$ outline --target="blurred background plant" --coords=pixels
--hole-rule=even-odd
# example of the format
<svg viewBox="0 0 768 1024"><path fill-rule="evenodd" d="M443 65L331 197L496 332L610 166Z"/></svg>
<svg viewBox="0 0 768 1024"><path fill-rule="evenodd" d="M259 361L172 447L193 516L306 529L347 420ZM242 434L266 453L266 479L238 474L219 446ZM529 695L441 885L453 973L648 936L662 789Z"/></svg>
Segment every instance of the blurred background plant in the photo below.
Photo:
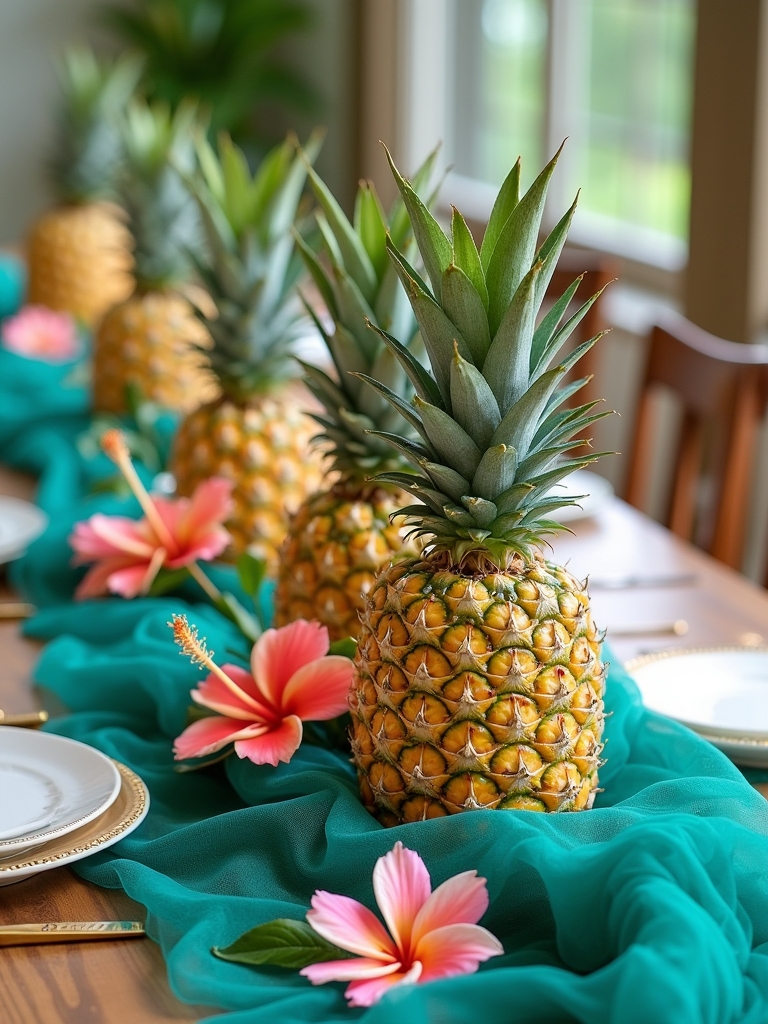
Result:
<svg viewBox="0 0 768 1024"><path fill-rule="evenodd" d="M225 129L247 153L250 160L257 160L284 132L285 115L318 116L320 105L315 88L280 55L280 44L293 36L308 32L314 25L313 13L302 3L291 0L140 0L130 7L112 6L101 11L100 18L118 37L122 44L140 53L144 59L143 90L149 99L163 100L175 107L186 97L196 100L211 112L211 135Z"/></svg>

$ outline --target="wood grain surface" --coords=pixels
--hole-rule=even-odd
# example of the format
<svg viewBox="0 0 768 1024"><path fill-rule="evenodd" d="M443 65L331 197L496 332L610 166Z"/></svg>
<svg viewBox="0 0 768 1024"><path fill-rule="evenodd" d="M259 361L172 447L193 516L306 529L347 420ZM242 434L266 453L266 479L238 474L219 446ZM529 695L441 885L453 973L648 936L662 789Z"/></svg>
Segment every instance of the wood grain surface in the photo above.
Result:
<svg viewBox="0 0 768 1024"><path fill-rule="evenodd" d="M615 498L595 518L574 524L574 534L556 540L551 557L567 564L576 575L599 577L648 573L691 574L694 578L685 585L617 590L593 589L592 600L598 625L606 628L615 655L623 661L641 653L673 647L768 643L768 592L682 541L638 511ZM183 1005L170 993L160 949L149 939L119 942L0 949L0 1021L4 1024L160 1024L164 1022L190 1022L217 1011ZM0 923L65 920L144 919L144 909L119 892L103 890L78 878L66 868L58 868L0 890ZM0 708L13 713L41 706L29 679L40 646L19 636L17 623L0 622ZM622 626L685 619L690 627L686 636L618 635ZM0 493L31 494L32 481L0 469ZM768 797L768 786L759 787Z"/></svg>

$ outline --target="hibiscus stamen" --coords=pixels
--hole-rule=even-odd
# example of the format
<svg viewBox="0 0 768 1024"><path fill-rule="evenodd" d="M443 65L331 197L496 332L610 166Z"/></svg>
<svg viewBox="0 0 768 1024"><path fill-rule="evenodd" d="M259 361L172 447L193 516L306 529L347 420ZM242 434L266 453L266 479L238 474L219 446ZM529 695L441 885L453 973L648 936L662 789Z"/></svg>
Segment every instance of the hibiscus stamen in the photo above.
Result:
<svg viewBox="0 0 768 1024"><path fill-rule="evenodd" d="M179 614L172 614L172 621L167 624L173 629L175 642L180 646L182 654L188 656L193 663L207 668L214 674L226 685L228 689L249 707L254 707L255 701L233 681L230 676L213 661L214 651L208 649L205 638L199 638L197 627L191 625L185 615Z"/></svg>
<svg viewBox="0 0 768 1024"><path fill-rule="evenodd" d="M170 531L163 521L150 495L141 481L131 459L130 453L122 432L116 428L110 428L102 435L101 444L103 450L118 467L144 512L147 520L162 544L171 552L177 551L177 545Z"/></svg>

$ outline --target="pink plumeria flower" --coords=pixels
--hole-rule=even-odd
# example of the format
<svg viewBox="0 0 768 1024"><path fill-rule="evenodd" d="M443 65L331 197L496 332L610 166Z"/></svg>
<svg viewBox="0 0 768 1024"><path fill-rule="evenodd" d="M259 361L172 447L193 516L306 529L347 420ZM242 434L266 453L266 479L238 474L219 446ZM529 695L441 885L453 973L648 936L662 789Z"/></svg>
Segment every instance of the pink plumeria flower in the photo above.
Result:
<svg viewBox="0 0 768 1024"><path fill-rule="evenodd" d="M183 615L174 615L172 624L176 642L193 661L208 668L211 673L191 694L195 702L218 713L215 717L206 717L192 724L175 740L174 751L177 760L210 755L233 742L236 754L259 764L289 762L301 743L304 721L320 721L337 717L348 709L348 696L354 672L353 662L345 657L328 655L329 638L327 629L316 622L298 620L281 628L266 630L253 646L251 657L251 672L232 664L216 665L204 642Z"/></svg>
<svg viewBox="0 0 768 1024"><path fill-rule="evenodd" d="M75 321L68 313L54 311L44 306L26 305L14 316L7 319L2 328L2 344L8 350L25 357L52 363L70 362L79 355L80 349Z"/></svg>
<svg viewBox="0 0 768 1024"><path fill-rule="evenodd" d="M212 597L219 597L218 593L197 564L197 560L210 561L223 552L230 542L230 534L222 525L231 513L232 482L219 478L212 478L200 484L190 498L169 499L149 495L132 465L126 444L119 430L108 430L102 439L102 447L119 467L140 503L146 516L136 520L121 516L95 514L86 521L77 523L68 541L75 552L74 565L94 563L75 591L75 598L84 599L115 593L129 599L147 593L161 568L174 569L185 567Z"/></svg>
<svg viewBox="0 0 768 1024"><path fill-rule="evenodd" d="M461 873L449 879L432 892L430 876L420 856L397 842L392 851L378 860L373 870L373 887L377 903L386 924L386 929L372 911L352 898L321 891L314 893L306 920L318 934L333 944L356 955L353 959L321 962L306 967L299 972L316 985L334 981L350 981L345 993L351 1006L371 1006L395 986L420 983L475 972L480 963L504 952L502 945L491 933L477 924L487 909L489 901L485 880L473 870Z"/></svg>

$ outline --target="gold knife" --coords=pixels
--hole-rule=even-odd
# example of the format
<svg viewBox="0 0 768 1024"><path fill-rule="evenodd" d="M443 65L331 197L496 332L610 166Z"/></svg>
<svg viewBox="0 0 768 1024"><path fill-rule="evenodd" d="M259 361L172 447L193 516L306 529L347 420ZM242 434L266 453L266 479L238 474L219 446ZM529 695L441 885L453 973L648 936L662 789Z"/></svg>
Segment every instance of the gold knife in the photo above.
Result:
<svg viewBox="0 0 768 1024"><path fill-rule="evenodd" d="M20 728L28 728L35 729L40 727L48 721L48 712L44 710L12 715L6 714L0 710L0 726L12 726Z"/></svg>
<svg viewBox="0 0 768 1024"><path fill-rule="evenodd" d="M98 921L94 922L63 922L5 925L0 927L0 947L54 943L64 943L125 938L142 938L145 934L144 924L133 921Z"/></svg>

